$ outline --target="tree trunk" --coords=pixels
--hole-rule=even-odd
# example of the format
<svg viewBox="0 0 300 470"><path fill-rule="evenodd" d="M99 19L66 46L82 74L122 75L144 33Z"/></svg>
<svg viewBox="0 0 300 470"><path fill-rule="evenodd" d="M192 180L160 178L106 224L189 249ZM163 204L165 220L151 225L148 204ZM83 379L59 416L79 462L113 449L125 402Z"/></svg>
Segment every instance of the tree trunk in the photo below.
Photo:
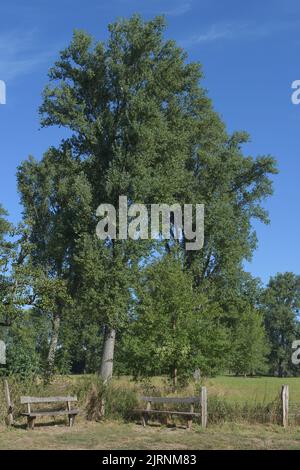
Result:
<svg viewBox="0 0 300 470"><path fill-rule="evenodd" d="M178 374L176 360L175 358L175 363L173 365L172 375L173 387L175 391L177 387L177 372ZM176 319L177 321L176 316L173 320L173 324L174 340L176 336L176 328L177 324Z"/></svg>
<svg viewBox="0 0 300 470"><path fill-rule="evenodd" d="M278 376L282 378L283 376L283 369L281 360L279 360L278 365Z"/></svg>
<svg viewBox="0 0 300 470"><path fill-rule="evenodd" d="M111 379L113 374L113 367L114 353L116 334L116 330L107 326L105 329L105 334L101 366L100 374L105 383Z"/></svg>
<svg viewBox="0 0 300 470"><path fill-rule="evenodd" d="M52 325L52 332L49 349L47 361L46 380L50 381L52 376L54 372L55 359L58 341L59 332L61 319L59 314L54 314Z"/></svg>
<svg viewBox="0 0 300 470"><path fill-rule="evenodd" d="M176 389L177 387L177 368L176 365L173 369L172 374L173 388Z"/></svg>

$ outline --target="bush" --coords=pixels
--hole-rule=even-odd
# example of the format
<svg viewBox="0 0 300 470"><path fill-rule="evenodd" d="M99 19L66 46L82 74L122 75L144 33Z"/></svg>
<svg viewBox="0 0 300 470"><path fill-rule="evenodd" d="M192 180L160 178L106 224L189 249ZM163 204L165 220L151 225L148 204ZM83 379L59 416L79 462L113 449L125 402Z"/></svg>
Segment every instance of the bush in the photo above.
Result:
<svg viewBox="0 0 300 470"><path fill-rule="evenodd" d="M28 349L21 344L16 343L7 348L7 367L5 372L10 376L18 376L22 380L26 380L30 378L35 376L39 371L39 359L35 351Z"/></svg>
<svg viewBox="0 0 300 470"><path fill-rule="evenodd" d="M81 405L84 410L88 420L98 420L103 419L103 408L105 405L105 417L110 418L123 419L128 420L130 417L132 409L138 407L138 399L136 389L122 386L118 386L112 383L105 385L100 377L96 375L92 376L84 377L79 381L74 390L77 395Z"/></svg>
<svg viewBox="0 0 300 470"><path fill-rule="evenodd" d="M6 367L0 370L0 376L18 376L20 380L27 380L37 375L40 371L40 365L39 356L35 348L35 338L32 334L32 330L23 325L16 324L11 329L8 336L5 339L7 349L6 350Z"/></svg>

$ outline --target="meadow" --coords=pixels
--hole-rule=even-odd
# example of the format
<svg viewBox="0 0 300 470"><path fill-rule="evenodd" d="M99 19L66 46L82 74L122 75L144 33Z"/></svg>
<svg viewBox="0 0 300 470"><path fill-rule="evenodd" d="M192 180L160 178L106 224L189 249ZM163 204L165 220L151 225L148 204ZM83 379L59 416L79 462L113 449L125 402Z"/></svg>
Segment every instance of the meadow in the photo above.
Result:
<svg viewBox="0 0 300 470"><path fill-rule="evenodd" d="M166 379L161 377L156 377L148 381L136 383L129 377L113 378L108 399L107 416L96 423L92 412L87 419L90 403L97 404L97 394L101 393L101 386L98 390L93 376L59 376L46 390L42 384L37 384L34 391L40 395L57 393L74 392L79 394L80 407L82 411L73 428L68 428L62 418L51 419L47 418L38 420L34 431L26 430L25 421L20 415L20 408L17 402L20 394L24 393L24 389L18 389L16 383L12 385L12 392L16 406L15 426L9 428L4 425L3 418L0 427L0 449L133 449L171 449L300 449L300 426L293 422L287 429L283 429L272 414L270 403L276 403L283 383L289 385L292 404L298 402L300 411L300 378L248 377L220 376L204 380L202 384L207 387L209 400L209 417L207 429L203 430L196 421L191 431L187 431L183 422L171 423L167 426L152 420L149 426L143 428L138 419L130 419L127 411L131 408L135 396L145 390L163 394L174 395ZM190 383L187 387L177 392L181 397L197 393L201 384ZM2 394L0 396L2 415L5 407Z"/></svg>
<svg viewBox="0 0 300 470"><path fill-rule="evenodd" d="M290 400L300 402L300 377L290 377L286 378L270 377L246 377L224 376L218 376L218 377L205 380L205 384L207 387L210 395L216 395L229 401L230 402L249 402L251 403L256 402L265 403L270 402L276 399L280 393L281 387L284 384L289 385L290 396Z"/></svg>

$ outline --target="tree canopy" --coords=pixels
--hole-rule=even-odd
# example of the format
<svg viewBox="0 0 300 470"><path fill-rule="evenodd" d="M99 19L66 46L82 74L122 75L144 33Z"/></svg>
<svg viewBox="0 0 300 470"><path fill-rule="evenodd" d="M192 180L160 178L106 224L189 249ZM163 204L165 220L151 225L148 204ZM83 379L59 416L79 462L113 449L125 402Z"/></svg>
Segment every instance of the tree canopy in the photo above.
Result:
<svg viewBox="0 0 300 470"><path fill-rule="evenodd" d="M243 146L250 140L246 132L240 130L230 135L202 85L202 67L197 63L189 62L187 54L174 41L165 39L165 20L161 16L147 22L136 15L108 25L109 35L107 42L96 41L85 31L75 31L71 43L62 51L49 73L49 83L44 90L40 113L42 127L57 126L66 129L66 136L57 147L50 147L40 160L30 157L18 167L18 184L23 210L23 219L16 239L6 240L11 228L0 209L0 269L6 271L1 278L1 308L7 312L7 290L15 282L13 306L23 310L18 332L31 323L36 344L31 363L36 365L34 353L38 355L38 364L49 381L55 371L99 371L105 381L112 376L115 356L117 370L136 375L169 374L174 384L189 377L197 367L206 375L226 370L243 375L268 372L267 355L273 370L283 373L288 354L288 345L297 328L297 276L285 274L271 280L266 290L242 268L244 260L250 260L257 243L253 220L269 223L263 200L272 195L272 178L277 172L275 161L271 155L245 156ZM127 196L128 210L134 203L153 204L205 204L204 247L197 251L185 250L186 232L181 239L160 240L98 239L96 235L97 209L100 204L112 204L118 209L119 196ZM293 291L291 302L284 296Z"/></svg>

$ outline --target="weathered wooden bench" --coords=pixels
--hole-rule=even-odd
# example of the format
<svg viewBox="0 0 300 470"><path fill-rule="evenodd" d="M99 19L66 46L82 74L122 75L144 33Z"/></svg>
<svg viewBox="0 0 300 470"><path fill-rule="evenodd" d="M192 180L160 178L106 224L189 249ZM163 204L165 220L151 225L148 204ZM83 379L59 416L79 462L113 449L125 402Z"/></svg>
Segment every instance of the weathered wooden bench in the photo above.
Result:
<svg viewBox="0 0 300 470"><path fill-rule="evenodd" d="M148 421L152 415L163 415L166 419L166 423L168 423L168 418L175 416L185 417L187 420L187 428L191 430L193 419L201 417L201 423L204 428L207 424L207 403L206 388L202 386L201 396L195 397L159 397L143 396L139 397L140 401L147 403L146 408L133 410L133 413L141 414L143 427L145 427ZM180 411L169 409L165 409L165 405L171 405L173 404L190 405L189 410ZM151 406L157 404L164 405L164 409L156 409ZM195 407L200 407L201 412L195 412Z"/></svg>
<svg viewBox="0 0 300 470"><path fill-rule="evenodd" d="M67 415L70 427L74 425L75 418L79 411L78 409L71 409L71 402L77 402L77 397L68 396L64 397L39 397L21 396L21 404L27 405L27 412L21 414L27 418L28 429L34 429L34 425L36 417L50 416L52 417L62 415ZM51 403L65 403L67 408L61 409L54 409L48 410L39 409L34 412L31 408L31 404L48 404Z"/></svg>

